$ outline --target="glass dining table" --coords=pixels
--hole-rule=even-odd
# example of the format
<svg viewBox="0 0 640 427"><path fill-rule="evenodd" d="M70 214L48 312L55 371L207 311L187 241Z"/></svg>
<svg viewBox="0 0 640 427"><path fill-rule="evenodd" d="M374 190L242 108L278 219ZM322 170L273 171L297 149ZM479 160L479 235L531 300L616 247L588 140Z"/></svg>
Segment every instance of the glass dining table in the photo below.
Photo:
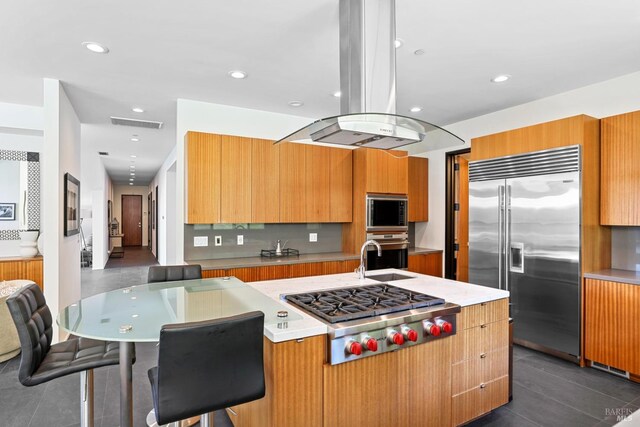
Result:
<svg viewBox="0 0 640 427"><path fill-rule="evenodd" d="M132 380L132 350L135 342L158 342L162 325L222 318L258 310L265 314L265 328L278 327L286 322L301 320L303 316L290 310L284 305L233 277L154 283L128 287L88 297L66 307L58 314L57 323L61 329L77 336L106 341L120 341L120 427L131 427L133 423Z"/></svg>

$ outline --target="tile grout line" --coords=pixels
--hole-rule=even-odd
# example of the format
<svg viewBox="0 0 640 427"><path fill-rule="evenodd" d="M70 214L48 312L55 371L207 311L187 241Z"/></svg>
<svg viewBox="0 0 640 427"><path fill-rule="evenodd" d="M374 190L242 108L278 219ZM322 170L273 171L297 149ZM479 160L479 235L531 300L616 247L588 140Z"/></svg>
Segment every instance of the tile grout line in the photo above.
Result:
<svg viewBox="0 0 640 427"><path fill-rule="evenodd" d="M525 388L531 392L539 395L551 400L564 406L568 408L574 409L574 410L583 414L597 421L604 421L604 418L595 418L594 416L583 411L570 405L548 396L544 394L531 389L525 385L518 381L514 380L513 382Z"/></svg>
<svg viewBox="0 0 640 427"><path fill-rule="evenodd" d="M514 411L506 407L504 407L505 410L513 414L518 417L522 418L535 425L535 426L542 427L542 425L530 419L525 416Z"/></svg>
<svg viewBox="0 0 640 427"><path fill-rule="evenodd" d="M40 396L37 404L31 416L27 425L31 427L33 419L41 403L44 398L51 383L47 382L45 386L43 391ZM35 427L39 427L37 426L32 426Z"/></svg>

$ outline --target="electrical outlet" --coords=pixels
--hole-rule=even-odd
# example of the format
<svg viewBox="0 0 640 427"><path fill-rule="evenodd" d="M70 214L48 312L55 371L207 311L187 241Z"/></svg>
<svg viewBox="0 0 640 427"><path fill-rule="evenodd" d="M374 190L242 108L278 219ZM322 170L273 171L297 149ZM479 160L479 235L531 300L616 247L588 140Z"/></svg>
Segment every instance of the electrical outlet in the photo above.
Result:
<svg viewBox="0 0 640 427"><path fill-rule="evenodd" d="M309 242L317 242L317 233L309 233Z"/></svg>
<svg viewBox="0 0 640 427"><path fill-rule="evenodd" d="M215 246L222 246L222 236L215 236L214 241Z"/></svg>
<svg viewBox="0 0 640 427"><path fill-rule="evenodd" d="M243 235L237 235L237 245L242 245L244 244L244 240Z"/></svg>
<svg viewBox="0 0 640 427"><path fill-rule="evenodd" d="M194 247L204 247L208 246L208 236L194 236L194 244L193 242Z"/></svg>

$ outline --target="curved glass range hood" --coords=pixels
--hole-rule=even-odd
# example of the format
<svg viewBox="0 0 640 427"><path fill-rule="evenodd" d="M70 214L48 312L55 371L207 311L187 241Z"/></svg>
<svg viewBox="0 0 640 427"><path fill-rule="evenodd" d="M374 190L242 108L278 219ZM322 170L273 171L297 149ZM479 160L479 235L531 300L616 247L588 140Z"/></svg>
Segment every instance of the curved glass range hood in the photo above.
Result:
<svg viewBox="0 0 640 427"><path fill-rule="evenodd" d="M396 114L396 61L395 0L338 0L340 25L340 65L341 115L321 119L275 142L315 142L338 145L382 149L392 149L426 140L428 150L452 147L464 144L463 140L442 128L421 120Z"/></svg>
<svg viewBox="0 0 640 427"><path fill-rule="evenodd" d="M421 120L405 116L381 113L355 113L320 119L275 142L318 142L337 145L384 149L392 149L426 140L429 144L429 150L447 148L464 144L463 140L452 133L440 127Z"/></svg>

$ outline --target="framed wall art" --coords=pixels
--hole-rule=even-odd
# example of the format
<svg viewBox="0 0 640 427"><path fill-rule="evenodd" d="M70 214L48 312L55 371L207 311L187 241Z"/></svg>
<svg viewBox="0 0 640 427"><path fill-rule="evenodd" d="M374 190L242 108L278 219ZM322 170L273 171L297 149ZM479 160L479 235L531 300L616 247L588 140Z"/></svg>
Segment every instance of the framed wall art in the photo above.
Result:
<svg viewBox="0 0 640 427"><path fill-rule="evenodd" d="M14 221L16 218L16 204L14 203L0 203L0 220L5 221Z"/></svg>
<svg viewBox="0 0 640 427"><path fill-rule="evenodd" d="M64 178L64 236L71 236L79 233L80 223L79 212L80 214L80 182L69 173L65 173Z"/></svg>

